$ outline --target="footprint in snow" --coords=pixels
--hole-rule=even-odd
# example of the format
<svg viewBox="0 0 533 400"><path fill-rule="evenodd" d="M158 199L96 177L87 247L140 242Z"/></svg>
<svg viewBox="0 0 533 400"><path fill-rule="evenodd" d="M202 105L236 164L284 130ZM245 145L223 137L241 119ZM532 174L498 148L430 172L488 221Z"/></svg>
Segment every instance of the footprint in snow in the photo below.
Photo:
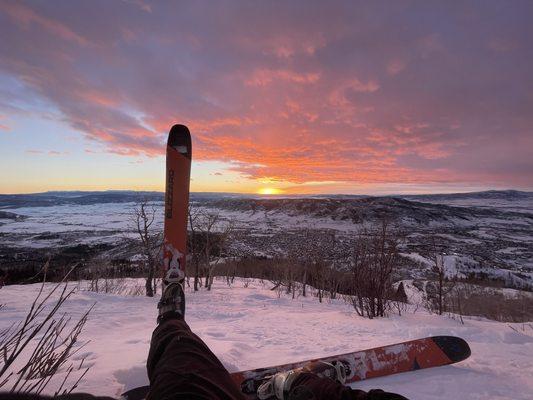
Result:
<svg viewBox="0 0 533 400"><path fill-rule="evenodd" d="M71 358L74 360L81 360L83 359L88 360L92 360L97 358L96 354L92 352L86 352L82 353L78 353L76 354Z"/></svg>
<svg viewBox="0 0 533 400"><path fill-rule="evenodd" d="M205 334L212 337L218 338L225 337L226 335L226 333L224 332L210 331L212 332L206 332Z"/></svg>

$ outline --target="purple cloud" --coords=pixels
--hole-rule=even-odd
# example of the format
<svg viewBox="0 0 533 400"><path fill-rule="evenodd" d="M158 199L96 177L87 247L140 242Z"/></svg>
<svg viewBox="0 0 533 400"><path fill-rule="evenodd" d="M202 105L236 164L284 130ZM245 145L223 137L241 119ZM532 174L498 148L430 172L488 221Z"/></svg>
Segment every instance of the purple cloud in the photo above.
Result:
<svg viewBox="0 0 533 400"><path fill-rule="evenodd" d="M390 182L475 182L531 188L533 172L533 92L532 3L525 1L488 1L427 3L423 1L373 2L210 3L124 2L31 2L5 1L0 4L0 36L0 71L55 107L68 124L113 153L125 155L161 155L166 130L176 121L188 124L194 133L196 159L233 161L238 171L253 178L269 178L299 183L313 181ZM9 115L14 105L2 99L0 113Z"/></svg>

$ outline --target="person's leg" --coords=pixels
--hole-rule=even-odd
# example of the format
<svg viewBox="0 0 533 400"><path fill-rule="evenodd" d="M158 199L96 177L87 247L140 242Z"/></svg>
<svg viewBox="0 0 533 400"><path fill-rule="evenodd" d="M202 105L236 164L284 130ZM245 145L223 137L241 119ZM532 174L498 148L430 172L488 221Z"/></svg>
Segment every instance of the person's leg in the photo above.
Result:
<svg viewBox="0 0 533 400"><path fill-rule="evenodd" d="M200 338L192 332L183 319L171 318L162 321L153 333L147 365L148 374L150 382L150 392L147 399L225 399L237 400L245 399L239 388L232 379L228 372L217 358Z"/></svg>

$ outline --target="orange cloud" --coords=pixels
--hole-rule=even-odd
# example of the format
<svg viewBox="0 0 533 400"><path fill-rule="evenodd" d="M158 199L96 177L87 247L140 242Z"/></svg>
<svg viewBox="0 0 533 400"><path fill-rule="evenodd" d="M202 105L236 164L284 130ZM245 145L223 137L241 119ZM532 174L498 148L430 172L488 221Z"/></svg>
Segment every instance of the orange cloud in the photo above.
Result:
<svg viewBox="0 0 533 400"><path fill-rule="evenodd" d="M413 171L407 168L395 168L395 158L392 153L382 152L375 150L375 155L369 157L369 148L359 146L346 142L339 142L333 139L313 142L308 144L285 143L278 145L272 143L268 145L253 140L227 136L203 137L196 151L196 158L208 160L218 160L222 158L227 161L237 162L233 169L251 178L291 182L299 184L314 181L394 182L398 180L405 182L417 182L420 178L419 174L413 176Z"/></svg>
<svg viewBox="0 0 533 400"><path fill-rule="evenodd" d="M319 3L304 13L292 3L265 3L256 7L244 7L237 2L205 8L198 2L181 7L172 3L147 5L142 1L110 2L105 14L88 5L63 8L46 1L29 5L12 1L0 2L0 9L8 16L0 28L0 34L9 39L0 49L0 113L4 115L25 107L29 114L37 107L45 109L103 151L128 157L164 155L164 141L170 125L177 122L188 125L193 135L194 159L230 162L234 170L252 179L266 179L298 185L333 181L350 183L393 182L522 182L531 181L533 144L529 71L533 69L533 56L513 49L526 49L533 25L524 23L519 6L508 9L508 18L516 18L518 29L507 29L506 19L494 33L478 21L494 21L500 14L489 4L474 16L464 11L465 6L442 8L430 6L417 11L431 23L436 14L442 23L412 24L412 9L398 2L385 10L372 2L338 8ZM100 24L87 23L87 12L98 15ZM452 33L447 29L452 22L459 29Z"/></svg>

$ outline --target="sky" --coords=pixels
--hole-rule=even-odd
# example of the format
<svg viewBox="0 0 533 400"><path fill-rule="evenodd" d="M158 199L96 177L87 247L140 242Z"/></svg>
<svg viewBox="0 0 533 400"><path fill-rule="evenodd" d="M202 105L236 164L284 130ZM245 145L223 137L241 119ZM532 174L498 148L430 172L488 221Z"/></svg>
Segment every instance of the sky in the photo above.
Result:
<svg viewBox="0 0 533 400"><path fill-rule="evenodd" d="M23 193L53 190L100 190L113 189L164 190L164 158L166 135L174 123L187 124L193 136L192 191L210 191L277 193L339 193L372 194L457 192L490 189L533 190L533 2L516 0L446 1L234 1L152 2L140 0L104 1L22 1L0 0L0 193Z"/></svg>

